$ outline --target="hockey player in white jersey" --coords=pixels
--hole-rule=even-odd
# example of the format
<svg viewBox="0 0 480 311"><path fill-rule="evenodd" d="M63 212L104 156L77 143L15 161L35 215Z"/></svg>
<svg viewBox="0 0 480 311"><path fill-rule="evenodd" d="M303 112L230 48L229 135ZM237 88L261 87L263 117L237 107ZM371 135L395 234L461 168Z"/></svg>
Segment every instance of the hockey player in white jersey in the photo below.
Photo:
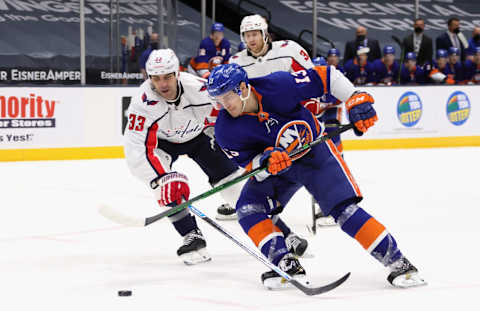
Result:
<svg viewBox="0 0 480 311"><path fill-rule="evenodd" d="M150 187L161 208L179 204L184 200L188 200L190 192L187 176L188 172L172 171L172 163L181 155L186 155L195 161L208 176L211 185L215 186L239 176L242 172L237 165L230 161L213 140L213 127L216 114L203 82L197 77L185 72L179 73L179 60L171 49L153 50L146 63L146 71L149 78L140 86L127 111L128 123L125 130L124 145L126 160L129 168L133 174ZM206 248L206 242L193 217L187 208L169 217L176 230L185 239L183 244L176 253L186 264L194 264L211 260ZM236 184L221 192L223 199L235 207L242 185Z"/></svg>

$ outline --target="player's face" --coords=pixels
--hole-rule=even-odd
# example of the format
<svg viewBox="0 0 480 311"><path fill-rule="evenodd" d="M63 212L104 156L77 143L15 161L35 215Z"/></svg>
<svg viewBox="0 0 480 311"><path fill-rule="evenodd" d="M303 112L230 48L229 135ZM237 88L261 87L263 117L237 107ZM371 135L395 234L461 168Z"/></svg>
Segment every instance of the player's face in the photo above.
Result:
<svg viewBox="0 0 480 311"><path fill-rule="evenodd" d="M445 57L442 57L437 59L437 63L440 68L444 68L446 64L447 60Z"/></svg>
<svg viewBox="0 0 480 311"><path fill-rule="evenodd" d="M449 60L450 63L453 64L457 63L458 59L458 55L453 54L448 56Z"/></svg>
<svg viewBox="0 0 480 311"><path fill-rule="evenodd" d="M177 92L177 79L174 73L170 73L163 75L154 75L150 77L152 83L156 91L164 98L168 100L172 100L176 98Z"/></svg>
<svg viewBox="0 0 480 311"><path fill-rule="evenodd" d="M240 116L242 112L242 102L239 95L233 91L230 91L226 93L215 97L215 100L222 105L224 109L226 109L229 114L234 118Z"/></svg>
<svg viewBox="0 0 480 311"><path fill-rule="evenodd" d="M331 55L327 57L327 64L330 66L337 66L339 62L339 60L338 56L335 55Z"/></svg>
<svg viewBox="0 0 480 311"><path fill-rule="evenodd" d="M244 35L244 39L246 43L248 49L252 51L254 53L259 53L263 48L264 42L262 34L262 31L258 30L251 30L253 31L248 31L243 34Z"/></svg>
<svg viewBox="0 0 480 311"><path fill-rule="evenodd" d="M384 56L385 62L385 64L389 65L389 66L393 64L395 57L393 54L388 54Z"/></svg>
<svg viewBox="0 0 480 311"><path fill-rule="evenodd" d="M218 46L223 39L224 37L224 32L214 31L211 36L212 39L216 47L217 46Z"/></svg>
<svg viewBox="0 0 480 311"><path fill-rule="evenodd" d="M476 64L480 64L480 53L476 53L474 56L474 61Z"/></svg>
<svg viewBox="0 0 480 311"><path fill-rule="evenodd" d="M416 60L407 60L406 62L406 66L410 71L414 71L413 70L416 66Z"/></svg>

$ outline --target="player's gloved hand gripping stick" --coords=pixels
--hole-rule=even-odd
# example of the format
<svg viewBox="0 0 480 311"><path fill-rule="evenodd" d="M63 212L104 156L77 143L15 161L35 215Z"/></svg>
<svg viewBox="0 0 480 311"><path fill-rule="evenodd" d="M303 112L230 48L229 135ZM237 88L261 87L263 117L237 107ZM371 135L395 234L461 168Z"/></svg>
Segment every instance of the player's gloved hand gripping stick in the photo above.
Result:
<svg viewBox="0 0 480 311"><path fill-rule="evenodd" d="M195 202L208 197L235 184L251 177L267 169L267 166L261 166L245 174L225 183L211 189L184 202L156 215L145 218L136 218L121 214L106 206L102 206L100 209L100 213L104 216L115 222L125 225L130 226L142 227L147 226L165 217L167 217L187 208ZM303 145L301 148L296 149L289 154L290 158L291 158L307 149L309 149L316 145L324 142L342 133L355 127L355 126L352 122L351 124L341 125L334 131L320 137L308 144Z"/></svg>

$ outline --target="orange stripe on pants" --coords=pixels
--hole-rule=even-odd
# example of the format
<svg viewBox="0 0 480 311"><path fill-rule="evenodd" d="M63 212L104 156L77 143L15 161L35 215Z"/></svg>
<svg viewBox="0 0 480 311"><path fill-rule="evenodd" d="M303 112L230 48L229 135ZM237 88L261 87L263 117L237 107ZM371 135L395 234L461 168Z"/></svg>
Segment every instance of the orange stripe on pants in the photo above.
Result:
<svg viewBox="0 0 480 311"><path fill-rule="evenodd" d="M359 197L363 197L362 196L361 192L356 182L347 165L337 149L336 145L330 140L325 141L328 145L334 156L337 160L341 166L351 184L354 189L355 194Z"/></svg>
<svg viewBox="0 0 480 311"><path fill-rule="evenodd" d="M256 224L248 230L248 235L257 247L258 247L261 241L270 234L274 232L281 232L279 228L273 224L273 223L271 219L266 219Z"/></svg>
<svg viewBox="0 0 480 311"><path fill-rule="evenodd" d="M361 244L364 249L368 249L372 243L374 243L376 239L380 236L385 229L385 227L374 218L372 217L362 226L355 236L355 239Z"/></svg>

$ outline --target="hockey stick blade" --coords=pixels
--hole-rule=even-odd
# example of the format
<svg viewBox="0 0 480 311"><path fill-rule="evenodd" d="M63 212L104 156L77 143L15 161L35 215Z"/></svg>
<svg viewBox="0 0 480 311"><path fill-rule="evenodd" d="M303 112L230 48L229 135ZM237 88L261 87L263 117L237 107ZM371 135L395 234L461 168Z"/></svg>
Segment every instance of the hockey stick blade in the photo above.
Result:
<svg viewBox="0 0 480 311"><path fill-rule="evenodd" d="M134 227L144 227L145 225L145 219L143 218L137 218L125 215L117 211L111 207L107 205L102 204L98 208L99 213L106 218L118 224Z"/></svg>
<svg viewBox="0 0 480 311"><path fill-rule="evenodd" d="M296 280L292 278L289 282L291 283L300 290L307 295L311 296L320 294L325 293L332 290L336 288L345 282L349 277L351 273L349 272L346 274L341 278L337 280L336 281L326 285L318 287L308 287L302 284Z"/></svg>
<svg viewBox="0 0 480 311"><path fill-rule="evenodd" d="M339 286L347 280L350 276L350 272L345 275L341 278L336 281L321 287L309 287L304 285L282 270L277 266L272 263L262 254L252 249L235 236L222 227L222 226L199 210L189 204L189 208L192 213L199 217L210 225L222 234L228 238L252 256L260 261L269 268L274 271L282 277L287 281L307 295L311 296L321 294L329 291L334 289Z"/></svg>

